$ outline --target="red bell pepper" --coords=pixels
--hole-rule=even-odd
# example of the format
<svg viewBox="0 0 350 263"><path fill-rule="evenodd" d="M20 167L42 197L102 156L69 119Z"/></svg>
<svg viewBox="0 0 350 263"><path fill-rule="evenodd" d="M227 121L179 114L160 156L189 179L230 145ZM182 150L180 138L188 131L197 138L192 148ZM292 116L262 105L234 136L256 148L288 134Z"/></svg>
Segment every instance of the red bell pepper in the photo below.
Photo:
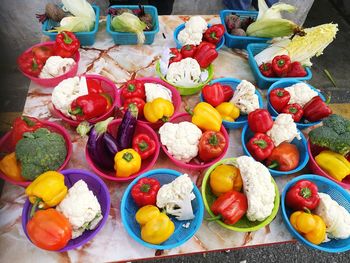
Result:
<svg viewBox="0 0 350 263"><path fill-rule="evenodd" d="M208 46L214 49L216 49L216 45L212 43L206 41L202 41L199 45L196 46L197 50L201 48L203 47L201 46Z"/></svg>
<svg viewBox="0 0 350 263"><path fill-rule="evenodd" d="M143 82L139 80L135 79L134 79L126 82L121 88L121 94L122 98L126 99L131 98L137 97L143 99L145 98L145 87Z"/></svg>
<svg viewBox="0 0 350 263"><path fill-rule="evenodd" d="M271 138L267 135L263 133L257 133L248 141L247 146L247 148L249 152L253 157L254 159L258 161L262 161L268 158L271 154L274 148L274 144Z"/></svg>
<svg viewBox="0 0 350 263"><path fill-rule="evenodd" d="M108 104L107 99L103 96L99 94L87 94L89 95L84 95L79 97L76 99L71 103L71 107L69 111L70 114L75 116L78 121L87 120L103 115L107 110L108 108Z"/></svg>
<svg viewBox="0 0 350 263"><path fill-rule="evenodd" d="M171 56L170 60L169 61L169 65L174 62L178 62L182 60L183 57L182 56L181 52L176 48L170 48Z"/></svg>
<svg viewBox="0 0 350 263"><path fill-rule="evenodd" d="M38 77L44 65L44 63L36 58L34 56L32 53L24 53L18 58L17 62L20 69L25 73L29 75L34 77Z"/></svg>
<svg viewBox="0 0 350 263"><path fill-rule="evenodd" d="M93 94L99 94L104 92L100 83L97 79L93 79L87 78L86 80L88 91L89 94L95 93Z"/></svg>
<svg viewBox="0 0 350 263"><path fill-rule="evenodd" d="M292 103L294 104L289 104L282 110L282 114L283 113L291 114L293 119L295 122L299 122L301 119L303 115L303 108L300 104L296 103Z"/></svg>
<svg viewBox="0 0 350 263"><path fill-rule="evenodd" d="M227 85L222 85L222 87L224 95L224 102L226 102L230 101L233 96L234 92L231 86Z"/></svg>
<svg viewBox="0 0 350 263"><path fill-rule="evenodd" d="M32 52L35 58L40 61L44 64L49 57L54 55L55 53L54 47L52 46L40 46L32 48Z"/></svg>
<svg viewBox="0 0 350 263"><path fill-rule="evenodd" d="M222 219L224 223L229 225L233 225L239 221L246 213L248 208L248 203L247 198L244 194L234 190L231 190L219 196L213 203L211 207L211 211L217 216L206 220L213 221Z"/></svg>
<svg viewBox="0 0 350 263"><path fill-rule="evenodd" d="M280 77L284 77L287 76L291 66L291 61L289 56L287 55L283 55L279 56L276 56L272 61L272 68L275 74Z"/></svg>
<svg viewBox="0 0 350 263"><path fill-rule="evenodd" d="M181 48L181 52L182 58L186 58L191 57L191 59L194 55L196 51L196 47L193 45L186 45Z"/></svg>
<svg viewBox="0 0 350 263"><path fill-rule="evenodd" d="M196 59L201 68L207 68L218 56L218 52L208 44L205 44L200 47L198 47L196 52L193 58Z"/></svg>
<svg viewBox="0 0 350 263"><path fill-rule="evenodd" d="M270 63L262 63L259 67L260 72L266 77L274 77L276 76L272 68L272 64Z"/></svg>
<svg viewBox="0 0 350 263"><path fill-rule="evenodd" d="M19 140L21 140L25 132L33 132L38 129L44 126L43 125L38 119L37 119L33 117L22 116L16 118L13 124L12 133L12 145L15 146Z"/></svg>
<svg viewBox="0 0 350 263"><path fill-rule="evenodd" d="M142 178L133 186L131 191L131 195L136 204L140 207L148 205L156 205L156 200L157 194L160 188L160 184L157 179L151 178Z"/></svg>
<svg viewBox="0 0 350 263"><path fill-rule="evenodd" d="M304 118L309 121L312 122L318 121L332 114L332 111L330 107L324 102L320 96L315 96L315 97L311 99L308 103L305 104L303 108L304 112Z"/></svg>
<svg viewBox="0 0 350 263"><path fill-rule="evenodd" d="M287 77L304 77L308 74L307 73L305 69L301 64L300 62L296 61L292 63L291 62L291 66L289 71L287 75Z"/></svg>
<svg viewBox="0 0 350 263"><path fill-rule="evenodd" d="M248 123L250 130L254 132L255 133L264 133L271 129L273 125L273 121L271 116L269 112L265 109L257 109L248 114Z"/></svg>
<svg viewBox="0 0 350 263"><path fill-rule="evenodd" d="M221 24L215 24L210 27L204 32L204 39L207 41L216 45L219 43L223 36L225 32L225 29L223 25Z"/></svg>
<svg viewBox="0 0 350 263"><path fill-rule="evenodd" d="M287 192L285 201L287 206L295 210L304 210L305 208L311 210L315 209L318 205L320 200L320 198L318 194L318 189L317 185L310 181L306 180L300 180L291 187Z"/></svg>
<svg viewBox="0 0 350 263"><path fill-rule="evenodd" d="M214 107L218 106L220 104L225 101L225 97L224 90L221 84L219 83L215 83L211 85L206 85L202 90L202 94L205 101L212 105Z"/></svg>
<svg viewBox="0 0 350 263"><path fill-rule="evenodd" d="M289 171L294 169L298 166L300 157L299 154L298 148L293 144L286 142L284 142L274 148L270 156L266 159L266 164L268 168L277 170L282 171Z"/></svg>
<svg viewBox="0 0 350 263"><path fill-rule="evenodd" d="M132 143L132 147L135 151L139 153L142 160L144 160L148 158L153 155L156 149L156 145L155 141L146 134L142 133L139 134L133 137Z"/></svg>
<svg viewBox="0 0 350 263"><path fill-rule="evenodd" d="M123 106L125 112L129 107L130 104L135 104L138 109L138 118L141 118L143 115L143 109L144 107L146 102L143 99L136 97L132 98L129 98L125 100Z"/></svg>
<svg viewBox="0 0 350 263"><path fill-rule="evenodd" d="M226 140L224 136L221 132L209 131L205 131L202 135L200 139L198 147L199 147L199 155L200 159L206 162L216 158L221 155L226 145Z"/></svg>
<svg viewBox="0 0 350 263"><path fill-rule="evenodd" d="M269 96L269 100L274 109L279 113L285 108L290 100L290 93L286 90L283 88L278 88L271 91Z"/></svg>
<svg viewBox="0 0 350 263"><path fill-rule="evenodd" d="M78 38L76 37L74 33L67 31L62 31L61 33L57 34L55 42L55 52L57 56L60 56L64 58L72 57L78 50L80 46L80 42Z"/></svg>

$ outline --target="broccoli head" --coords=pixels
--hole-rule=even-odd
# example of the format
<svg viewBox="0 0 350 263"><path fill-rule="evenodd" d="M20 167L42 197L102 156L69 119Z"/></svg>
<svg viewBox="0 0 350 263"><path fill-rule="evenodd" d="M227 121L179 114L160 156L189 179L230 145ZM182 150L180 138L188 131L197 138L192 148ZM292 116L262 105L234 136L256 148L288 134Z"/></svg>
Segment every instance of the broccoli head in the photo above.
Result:
<svg viewBox="0 0 350 263"><path fill-rule="evenodd" d="M26 180L33 180L41 174L47 171L52 170L56 170L62 165L65 160L67 153L67 151L64 138L58 133L52 132L45 128L41 128L32 133L24 133L23 138L16 145L16 149L15 151L17 160L21 161L22 175Z"/></svg>
<svg viewBox="0 0 350 263"><path fill-rule="evenodd" d="M338 134L340 135L347 132L350 132L350 120L348 120L339 115L333 114L323 120L323 125L331 128Z"/></svg>

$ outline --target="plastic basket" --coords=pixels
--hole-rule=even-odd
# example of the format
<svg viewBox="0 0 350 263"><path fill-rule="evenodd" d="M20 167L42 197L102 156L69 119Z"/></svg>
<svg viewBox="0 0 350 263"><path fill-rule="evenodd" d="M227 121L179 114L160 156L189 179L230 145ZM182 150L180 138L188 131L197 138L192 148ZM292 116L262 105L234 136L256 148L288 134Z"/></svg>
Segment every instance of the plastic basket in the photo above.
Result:
<svg viewBox="0 0 350 263"><path fill-rule="evenodd" d="M111 25L112 18L111 14L107 15L106 30L112 37L115 44L122 45L137 45L138 43L137 37L135 33L121 32L114 31ZM159 24L157 8L153 6L149 5L143 5L145 12L151 15L152 17L153 30L149 31L144 31L145 39L144 44L149 45L153 43L156 35L159 31ZM133 10L140 8L136 5L114 5L109 8L117 8L115 9L123 8L127 8Z"/></svg>
<svg viewBox="0 0 350 263"><path fill-rule="evenodd" d="M98 30L99 19L100 15L100 8L96 5L92 5L93 8L95 12L96 16L95 24L93 30L88 32L76 32L74 33L79 40L82 47L83 46L90 46L94 44L95 42L96 35ZM42 33L50 37L50 39L54 41L56 38L57 32L52 32L48 31L50 30L54 27L58 26L58 23L49 19L47 19L42 26Z"/></svg>
<svg viewBox="0 0 350 263"><path fill-rule="evenodd" d="M241 115L233 122L224 120L222 121L224 126L225 127L229 129L235 129L243 127L247 122L248 120L247 115ZM210 84L219 83L223 85L229 85L235 91L237 86L241 81L242 80L231 78L221 78L210 81ZM261 95L259 91L257 90L256 89L255 93L258 97L259 103L259 107L263 109L263 100ZM203 97L202 92L200 95L200 99L201 101L205 101Z"/></svg>
<svg viewBox="0 0 350 263"><path fill-rule="evenodd" d="M258 86L261 89L267 89L275 82L283 79L287 79L291 80L291 79L304 81L309 80L312 78L312 73L309 67L304 68L308 74L304 77L300 77L280 78L269 78L262 75L256 62L254 58L255 54L256 55L269 46L269 44L250 44L247 46L248 56L248 60L252 71ZM273 59L272 57L271 60Z"/></svg>
<svg viewBox="0 0 350 263"><path fill-rule="evenodd" d="M289 189L296 183L301 180L307 180L311 181L317 185L318 191L327 194L340 205L344 207L350 213L350 195L347 191L342 188L337 184L328 179L318 175L310 174L299 176L287 183L283 190L282 194L281 207L283 220L287 228L292 235L300 242L312 248L323 251L327 252L334 253L344 252L350 250L350 238L344 239L332 239L328 242L322 243L318 245L313 244L305 239L302 235L297 232L291 224L289 220L290 216L293 211L286 206L285 201L286 195Z"/></svg>
<svg viewBox="0 0 350 263"><path fill-rule="evenodd" d="M220 15L221 23L224 25L225 29L225 45L230 48L246 49L247 45L251 43L265 43L270 40L270 38L266 38L250 36L238 36L232 35L228 32L225 21L226 16L230 14L234 14L238 16L241 20L245 18L251 17L255 18L259 15L257 11L252 11L230 10L222 10L220 11Z"/></svg>
<svg viewBox="0 0 350 263"><path fill-rule="evenodd" d="M175 230L168 240L158 245L147 243L141 239L141 231L140 226L135 219L135 214L139 208L135 203L131 195L131 188L142 178L154 178L158 180L161 185L168 184L182 174L178 171L167 169L158 169L147 172L136 179L128 186L123 195L120 208L122 221L123 225L130 236L139 243L149 248L165 250L171 249L180 246L194 236L200 227L203 220L204 208L202 198L196 185L194 185L193 192L196 198L192 201L192 205L195 218L191 220L181 221L172 216L169 216L175 225ZM187 223L190 223L187 229L183 225Z"/></svg>

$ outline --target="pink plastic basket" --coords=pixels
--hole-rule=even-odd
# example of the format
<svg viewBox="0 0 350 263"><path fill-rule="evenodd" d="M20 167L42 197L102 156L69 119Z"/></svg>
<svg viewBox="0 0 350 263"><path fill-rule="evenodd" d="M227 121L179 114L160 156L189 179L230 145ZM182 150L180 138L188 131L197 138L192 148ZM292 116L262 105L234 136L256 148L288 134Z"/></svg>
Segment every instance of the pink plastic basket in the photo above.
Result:
<svg viewBox="0 0 350 263"><path fill-rule="evenodd" d="M316 155L320 152L316 149L317 150L313 150L309 139L308 141L308 151L310 158L309 157L309 162L308 164L311 171L316 174L320 175L329 179L336 183L345 189L350 189L350 176L346 177L342 182L336 180L321 169L317 163L314 158L314 155Z"/></svg>
<svg viewBox="0 0 350 263"><path fill-rule="evenodd" d="M150 138L154 140L156 144L156 150L152 157L142 161L141 168L139 172L131 176L125 178L121 177L116 177L115 171L107 171L102 169L95 164L90 157L86 146L85 150L85 154L87 162L94 172L105 179L117 182L127 182L132 180L143 173L152 168L157 160L159 154L160 148L158 137L154 130L147 125L138 121L136 127L135 136L138 134L143 133L147 134ZM111 122L108 127L108 132L116 138L117 134L118 128L122 121L121 119L116 119Z"/></svg>
<svg viewBox="0 0 350 263"><path fill-rule="evenodd" d="M78 68L78 64L80 59L80 54L78 50L75 55L72 57L75 61L76 62L70 70L64 74L54 78L46 78L48 79L42 78L34 77L25 73L19 68L19 69L22 73L24 75L39 85L45 87L54 87L59 84L62 80L75 76L77 72ZM53 46L55 42L51 41L52 42L46 42L37 44L29 48L25 51L22 54L31 52L33 48L43 46Z"/></svg>
<svg viewBox="0 0 350 263"><path fill-rule="evenodd" d="M65 140L67 152L66 158L64 162L60 167L58 170L59 171L65 168L67 165L71 157L72 151L72 143L69 135L65 129L61 126L55 123L49 121L41 120L40 119L41 124L42 122L45 129L46 128L51 131L54 132L61 134ZM8 132L0 139L0 152L3 153L10 153L14 151L15 150L13 146L11 144L12 130ZM0 178L12 184L18 185L23 187L27 187L31 182L32 181L26 181L22 182L16 181L8 177L0 171Z"/></svg>
<svg viewBox="0 0 350 263"><path fill-rule="evenodd" d="M176 159L170 154L165 146L161 144L161 146L166 155L168 156L170 160L178 166L184 168L198 170L204 169L209 167L217 162L222 159L225 155L228 149L229 143L229 137L227 132L223 125L222 125L220 130L221 132L224 136L227 142L225 147L224 150L220 156L216 158L209 162L199 163L199 161L192 160L188 163L183 162ZM187 113L180 113L173 117L170 121L172 123L179 123L184 121L188 121L191 122L192 116Z"/></svg>
<svg viewBox="0 0 350 263"><path fill-rule="evenodd" d="M172 102L174 106L174 115L178 112L181 105L181 98L180 94L176 88L162 80L158 78L154 78L151 77L147 78L139 78L138 80L142 81L145 83L153 83L162 85L170 90L172 94ZM159 121L155 123L151 123L147 121L144 117L143 117L138 120L141 122L141 123L149 125L151 127L156 130L160 128L159 127L163 125L163 121ZM124 103L124 102L121 98L122 104Z"/></svg>
<svg viewBox="0 0 350 263"><path fill-rule="evenodd" d="M114 115L114 113L115 107L119 107L121 106L121 102L120 98L119 91L116 87L116 85L110 80L109 79L99 75L89 74L85 75L81 75L86 77L86 79L94 79L99 81L105 93L109 94L113 100L113 102L112 106L106 113L101 116L100 117L88 120L89 122L93 124L106 119ZM55 116L61 119L69 124L74 127L78 126L80 123L80 121L71 119L58 110L53 106L52 113Z"/></svg>

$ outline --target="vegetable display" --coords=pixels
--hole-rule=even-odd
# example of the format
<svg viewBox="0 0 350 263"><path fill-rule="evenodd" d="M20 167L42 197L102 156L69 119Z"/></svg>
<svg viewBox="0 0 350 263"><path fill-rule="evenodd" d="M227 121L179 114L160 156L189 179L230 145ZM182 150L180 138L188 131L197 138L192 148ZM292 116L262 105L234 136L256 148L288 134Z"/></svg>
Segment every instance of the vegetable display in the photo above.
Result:
<svg viewBox="0 0 350 263"><path fill-rule="evenodd" d="M304 77L308 74L307 73L305 69L301 64L299 61L294 61L293 63L288 55L279 55L281 56L276 56L273 58L271 63L269 62L263 62L259 67L260 72L266 77L278 77L282 78L291 77Z"/></svg>

